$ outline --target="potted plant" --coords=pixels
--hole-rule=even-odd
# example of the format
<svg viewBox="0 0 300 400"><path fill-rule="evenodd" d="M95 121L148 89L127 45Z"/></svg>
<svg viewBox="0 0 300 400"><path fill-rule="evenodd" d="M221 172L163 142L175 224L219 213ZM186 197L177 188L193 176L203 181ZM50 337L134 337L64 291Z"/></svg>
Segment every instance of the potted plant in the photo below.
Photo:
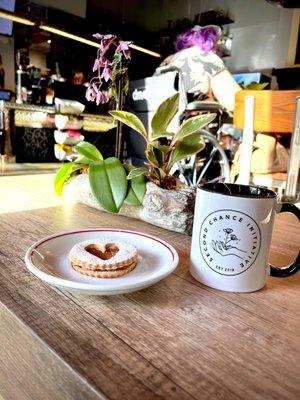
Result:
<svg viewBox="0 0 300 400"><path fill-rule="evenodd" d="M151 129L149 133L139 118L131 112L115 110L109 113L119 121L129 126L142 136L146 142L146 154L147 162L144 167L136 168L131 165L121 163L118 158L112 157L105 160L97 148L86 142L82 142L75 147L79 156L72 162L63 165L57 173L55 181L55 190L58 195L62 194L64 186L70 187L65 193L71 193L77 200L87 204L97 206L109 212L120 213L140 218L156 225L180 232L190 233L192 225L194 200L195 194L194 188L187 187L174 176L170 174L173 165L181 160L198 152L204 147L204 143L197 131L207 125L215 118L215 114L201 115L193 117L183 122L175 132L168 131L168 126L178 111L179 95L175 94L160 105L151 122ZM73 180L69 179L79 174L80 176Z"/></svg>

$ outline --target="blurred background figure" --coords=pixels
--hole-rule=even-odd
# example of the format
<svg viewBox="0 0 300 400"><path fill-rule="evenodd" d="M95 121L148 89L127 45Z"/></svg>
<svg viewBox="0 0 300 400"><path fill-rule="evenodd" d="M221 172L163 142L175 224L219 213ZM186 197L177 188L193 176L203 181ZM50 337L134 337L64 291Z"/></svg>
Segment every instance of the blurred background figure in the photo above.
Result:
<svg viewBox="0 0 300 400"><path fill-rule="evenodd" d="M221 36L221 28L214 25L210 25L203 27L196 25L191 29L177 36L174 44L177 52L164 60L161 66L173 66L180 69L182 72L184 84L189 97L189 101L196 100L216 100L225 108L232 112L234 108L234 101L235 95L241 88L235 81L222 60L217 54L218 43Z"/></svg>
<svg viewBox="0 0 300 400"><path fill-rule="evenodd" d="M83 72L81 71L75 71L73 76L72 83L75 85L84 85L85 81L85 77Z"/></svg>

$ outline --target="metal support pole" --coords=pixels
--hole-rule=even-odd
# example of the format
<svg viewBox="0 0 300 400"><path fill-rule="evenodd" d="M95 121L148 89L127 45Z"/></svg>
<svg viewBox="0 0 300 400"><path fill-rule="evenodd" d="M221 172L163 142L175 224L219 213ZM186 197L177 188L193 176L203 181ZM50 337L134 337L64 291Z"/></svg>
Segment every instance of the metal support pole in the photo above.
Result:
<svg viewBox="0 0 300 400"><path fill-rule="evenodd" d="M123 157L122 150L123 145L122 140L122 124L119 120L117 123L116 131L115 150L115 157L116 157L122 162ZM123 85L123 78L122 74L121 74L118 80L118 98L116 104L116 109L118 110L122 110L123 102L123 93L122 89ZM122 66L122 61L121 59L120 65L120 69L122 69L123 65Z"/></svg>
<svg viewBox="0 0 300 400"><path fill-rule="evenodd" d="M241 151L239 164L240 170L238 178L236 183L248 185L250 180L251 161L253 144L254 140L254 95L246 95L245 98L245 104L244 123L243 136L241 146Z"/></svg>
<svg viewBox="0 0 300 400"><path fill-rule="evenodd" d="M300 97L296 97L295 119L294 128L291 139L290 149L290 153L287 171L287 179L285 192L284 196L286 199L295 200L297 199L298 189L298 180L300 164Z"/></svg>

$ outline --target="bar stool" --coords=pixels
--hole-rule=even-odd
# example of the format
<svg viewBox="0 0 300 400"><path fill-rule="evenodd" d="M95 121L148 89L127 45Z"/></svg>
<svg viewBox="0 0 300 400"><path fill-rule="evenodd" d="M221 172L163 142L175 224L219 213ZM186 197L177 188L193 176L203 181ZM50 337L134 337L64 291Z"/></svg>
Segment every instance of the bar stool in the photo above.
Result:
<svg viewBox="0 0 300 400"><path fill-rule="evenodd" d="M235 181L235 175L238 171L237 183L246 184L252 183L276 189L282 194L285 199L297 200L299 182L298 182L300 162L300 90L282 91L284 90L274 90L250 91L244 90L236 94L234 116L234 125L236 128L243 129L243 137L240 149L239 160L234 160L234 164L231 173L231 181ZM251 175L251 159L253 155L254 132L287 134L291 135L289 157L286 173L254 174Z"/></svg>

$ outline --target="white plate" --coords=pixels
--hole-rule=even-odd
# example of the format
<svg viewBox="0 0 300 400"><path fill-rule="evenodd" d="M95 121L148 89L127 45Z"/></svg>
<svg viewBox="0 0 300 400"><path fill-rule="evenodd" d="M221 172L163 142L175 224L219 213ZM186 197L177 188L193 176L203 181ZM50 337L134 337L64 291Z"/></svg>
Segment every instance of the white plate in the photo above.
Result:
<svg viewBox="0 0 300 400"><path fill-rule="evenodd" d="M110 295L127 293L145 288L159 281L167 276L174 271L178 264L179 258L177 252L171 245L156 237L139 232L125 230L109 229L90 229L63 233L44 238L32 245L27 251L25 257L26 266L31 272L44 281L61 289L72 292L79 292L91 295ZM139 256L137 265L135 269L126 275L118 278L96 278L83 275L74 271L68 259L68 254L73 245L80 242L92 239L103 239L125 241L132 244L137 248Z"/></svg>

